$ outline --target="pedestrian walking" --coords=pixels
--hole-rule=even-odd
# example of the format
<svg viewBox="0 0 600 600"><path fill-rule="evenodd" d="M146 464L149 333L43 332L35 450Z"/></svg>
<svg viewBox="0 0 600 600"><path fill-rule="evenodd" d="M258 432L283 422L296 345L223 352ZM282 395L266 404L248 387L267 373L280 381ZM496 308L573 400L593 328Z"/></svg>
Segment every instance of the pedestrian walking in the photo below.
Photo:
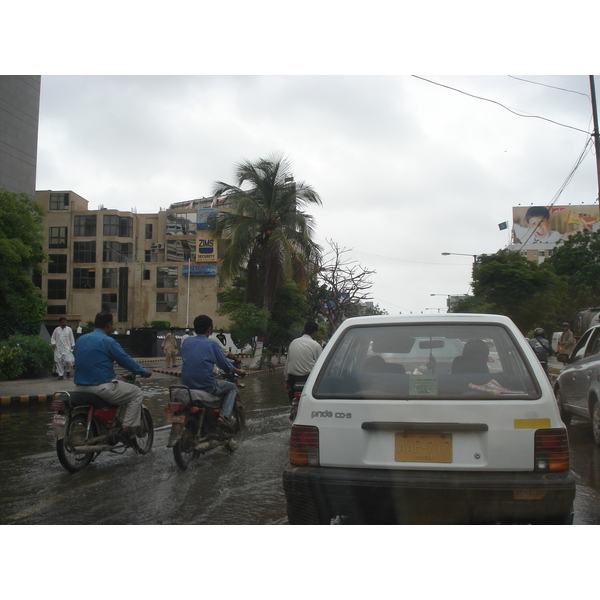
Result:
<svg viewBox="0 0 600 600"><path fill-rule="evenodd" d="M59 320L59 326L55 328L52 334L50 343L54 351L54 358L58 379L61 380L65 377L70 378L74 359L73 352L75 344L74 336L71 328L67 324L67 319L62 316Z"/></svg>

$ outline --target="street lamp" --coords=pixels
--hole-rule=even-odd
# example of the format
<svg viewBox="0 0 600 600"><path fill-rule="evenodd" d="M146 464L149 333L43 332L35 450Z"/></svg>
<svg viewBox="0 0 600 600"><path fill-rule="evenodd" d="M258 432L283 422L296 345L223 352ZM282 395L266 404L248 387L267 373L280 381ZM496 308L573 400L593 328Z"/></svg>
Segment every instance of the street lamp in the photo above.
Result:
<svg viewBox="0 0 600 600"><path fill-rule="evenodd" d="M469 256L473 258L474 263L475 263L477 259L477 255L471 254L456 253L448 252L443 252L441 253L443 256L456 255L465 256Z"/></svg>

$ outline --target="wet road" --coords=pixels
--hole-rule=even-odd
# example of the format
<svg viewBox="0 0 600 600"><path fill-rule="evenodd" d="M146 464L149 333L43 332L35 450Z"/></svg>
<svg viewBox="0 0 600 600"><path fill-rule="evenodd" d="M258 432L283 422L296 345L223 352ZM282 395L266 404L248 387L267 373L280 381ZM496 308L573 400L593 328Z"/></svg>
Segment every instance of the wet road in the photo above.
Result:
<svg viewBox="0 0 600 600"><path fill-rule="evenodd" d="M82 472L71 475L60 466L56 454L48 405L19 406L0 411L0 524L287 524L285 499L282 487L282 473L287 463L290 425L283 389L283 375L281 369L271 374L246 378L241 394L247 417L246 437L238 451L232 454L219 449L196 460L186 472L180 472L175 464L171 450L166 447L169 429L166 423L167 386L179 383L179 378L148 379L142 383L156 428L153 449L147 456L137 456L130 449L123 455L102 454ZM575 524L600 524L600 449L593 443L590 424L573 420L569 430L571 449L571 466L576 478Z"/></svg>
<svg viewBox="0 0 600 600"><path fill-rule="evenodd" d="M179 378L142 382L156 430L152 452L145 456L135 455L130 449L122 455L103 453L89 466L77 474L70 474L61 467L55 453L50 413L47 406L17 407L0 413L0 524L283 524L287 521L281 474L288 460L289 409L284 403L282 370L270 374L245 378L241 395L247 418L246 437L237 452L230 454L223 450L216 450L193 462L187 472L180 472L174 461L172 451L166 447L169 429L166 423L167 386L179 383Z"/></svg>

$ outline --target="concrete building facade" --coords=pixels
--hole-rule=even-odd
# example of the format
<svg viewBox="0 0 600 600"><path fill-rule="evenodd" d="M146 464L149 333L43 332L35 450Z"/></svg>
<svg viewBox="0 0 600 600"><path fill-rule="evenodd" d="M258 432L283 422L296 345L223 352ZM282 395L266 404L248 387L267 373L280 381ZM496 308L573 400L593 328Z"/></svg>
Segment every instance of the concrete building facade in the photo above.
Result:
<svg viewBox="0 0 600 600"><path fill-rule="evenodd" d="M20 193L26 193L31 196L35 196L37 157L38 132L41 76L0 76L0 188L6 188L10 191Z"/></svg>
<svg viewBox="0 0 600 600"><path fill-rule="evenodd" d="M36 200L47 212L44 225L46 236L45 251L51 259L36 283L48 301L47 314L43 324L55 326L59 317L64 316L72 327L85 326L101 309L114 313L116 330L120 333L158 320L169 321L175 327L192 327L194 318L201 313L212 317L216 327L228 328L229 320L216 314L218 306L217 292L221 290L218 279L219 250L204 222L206 214L214 213L214 198L204 198L176 204L155 214L140 214L111 209L88 210L88 200L71 191L48 191L36 191Z"/></svg>

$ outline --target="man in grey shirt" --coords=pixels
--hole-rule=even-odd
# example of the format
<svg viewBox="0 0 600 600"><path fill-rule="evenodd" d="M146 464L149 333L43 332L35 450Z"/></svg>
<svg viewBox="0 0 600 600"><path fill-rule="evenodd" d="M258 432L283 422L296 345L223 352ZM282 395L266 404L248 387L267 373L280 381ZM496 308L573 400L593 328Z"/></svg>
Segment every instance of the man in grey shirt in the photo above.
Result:
<svg viewBox="0 0 600 600"><path fill-rule="evenodd" d="M301 337L292 341L288 350L286 362L284 369L285 387L289 399L292 406L290 416L290 420L294 419L297 411L298 403L294 396L294 387L296 383L301 383L305 382L316 361L322 353L322 347L316 340L318 325L314 322L310 321L305 324L304 333Z"/></svg>

